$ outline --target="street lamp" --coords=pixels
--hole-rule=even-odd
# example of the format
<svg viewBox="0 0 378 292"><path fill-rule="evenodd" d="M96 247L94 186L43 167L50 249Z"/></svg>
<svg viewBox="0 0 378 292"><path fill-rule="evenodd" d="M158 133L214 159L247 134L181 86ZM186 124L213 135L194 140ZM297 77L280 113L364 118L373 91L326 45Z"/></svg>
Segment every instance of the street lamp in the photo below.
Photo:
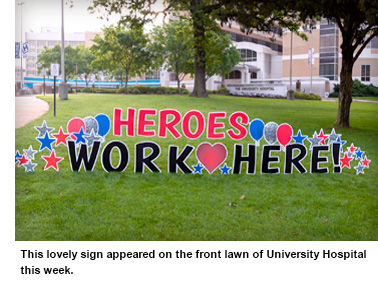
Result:
<svg viewBox="0 0 378 292"><path fill-rule="evenodd" d="M21 61L21 89L23 89L23 72L22 55L23 55L22 48L22 5L26 3L22 2L18 4L16 4L21 6L21 34L20 49L21 53L20 51L21 59L20 59Z"/></svg>
<svg viewBox="0 0 378 292"><path fill-rule="evenodd" d="M294 92L292 88L292 55L293 39L293 30L289 30L291 31L291 38L290 55L290 89L287 93L287 99L292 100L294 99Z"/></svg>

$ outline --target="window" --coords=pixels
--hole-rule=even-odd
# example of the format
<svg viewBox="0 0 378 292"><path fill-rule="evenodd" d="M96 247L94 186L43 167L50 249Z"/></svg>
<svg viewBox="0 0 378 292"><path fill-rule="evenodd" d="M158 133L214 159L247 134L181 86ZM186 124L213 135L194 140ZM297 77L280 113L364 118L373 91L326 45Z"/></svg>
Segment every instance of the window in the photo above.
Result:
<svg viewBox="0 0 378 292"><path fill-rule="evenodd" d="M370 65L361 65L361 81L370 81Z"/></svg>
<svg viewBox="0 0 378 292"><path fill-rule="evenodd" d="M178 79L177 75L175 74L177 73L172 73L174 72L170 73L170 81L177 81Z"/></svg>
<svg viewBox="0 0 378 292"><path fill-rule="evenodd" d="M251 75L251 79L257 79L257 72L252 72Z"/></svg>
<svg viewBox="0 0 378 292"><path fill-rule="evenodd" d="M247 49L238 49L239 53L240 51L241 56L245 62L252 62L257 61L257 53L255 51Z"/></svg>
<svg viewBox="0 0 378 292"><path fill-rule="evenodd" d="M229 75L226 76L226 79L241 79L241 72L239 71L231 71Z"/></svg>
<svg viewBox="0 0 378 292"><path fill-rule="evenodd" d="M160 70L151 70L151 73L145 75L145 80L160 80Z"/></svg>

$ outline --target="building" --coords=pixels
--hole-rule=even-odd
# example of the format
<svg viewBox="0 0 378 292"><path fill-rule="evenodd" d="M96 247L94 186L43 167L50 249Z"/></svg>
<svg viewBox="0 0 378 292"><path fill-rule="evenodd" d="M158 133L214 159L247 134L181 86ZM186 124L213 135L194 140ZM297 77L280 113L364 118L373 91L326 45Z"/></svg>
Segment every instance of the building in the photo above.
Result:
<svg viewBox="0 0 378 292"><path fill-rule="evenodd" d="M334 23L329 23L325 18L310 32L306 32L309 41L303 40L299 37L293 34L292 63L292 76L296 89L298 83L300 91L310 92L311 88L311 68L312 70L312 92L319 94L324 97L328 93L333 91L333 84L340 83L340 77L342 57L340 46L342 42L342 37L337 25ZM376 36L367 46L354 64L353 75L352 79L357 79L366 84L372 84L378 87L378 39ZM290 76L290 63L291 33L286 31L283 36L282 73L282 79L287 82ZM313 49L313 61L310 56L311 46Z"/></svg>

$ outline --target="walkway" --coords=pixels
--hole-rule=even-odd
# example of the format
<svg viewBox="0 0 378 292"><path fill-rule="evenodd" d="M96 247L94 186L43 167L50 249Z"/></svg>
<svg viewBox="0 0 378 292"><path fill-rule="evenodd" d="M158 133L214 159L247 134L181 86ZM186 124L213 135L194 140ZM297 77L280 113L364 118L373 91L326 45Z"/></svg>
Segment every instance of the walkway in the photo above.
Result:
<svg viewBox="0 0 378 292"><path fill-rule="evenodd" d="M38 99L34 96L16 96L15 99L15 129L19 128L40 117L48 111L49 107L48 103L42 100Z"/></svg>
<svg viewBox="0 0 378 292"><path fill-rule="evenodd" d="M366 100L357 99L353 99L353 102L371 103L378 103L378 101ZM322 98L322 101L325 101L338 102L338 98Z"/></svg>

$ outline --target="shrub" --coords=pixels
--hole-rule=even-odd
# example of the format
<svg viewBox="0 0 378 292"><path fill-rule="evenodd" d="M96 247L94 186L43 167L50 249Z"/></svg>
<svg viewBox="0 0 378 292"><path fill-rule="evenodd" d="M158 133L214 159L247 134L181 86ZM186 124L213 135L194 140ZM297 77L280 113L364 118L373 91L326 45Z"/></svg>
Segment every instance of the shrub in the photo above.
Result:
<svg viewBox="0 0 378 292"><path fill-rule="evenodd" d="M368 85L366 85L362 83L357 79L355 79L353 83L353 87L352 94L353 97L370 97L375 96L373 97L378 97L378 87L373 86L372 84ZM338 97L340 89L340 85L335 83L334 88L334 92L330 94L330 97Z"/></svg>
<svg viewBox="0 0 378 292"><path fill-rule="evenodd" d="M91 87L86 87L82 89L81 92L92 93L93 92L93 88Z"/></svg>
<svg viewBox="0 0 378 292"><path fill-rule="evenodd" d="M294 93L295 99L306 100L321 100L321 97L319 95L315 94L303 93L296 91Z"/></svg>
<svg viewBox="0 0 378 292"><path fill-rule="evenodd" d="M208 93L213 94L226 94L230 92L226 89L228 88L220 88L222 89L212 90L207 90Z"/></svg>
<svg viewBox="0 0 378 292"><path fill-rule="evenodd" d="M134 87L130 87L129 89L128 87L128 93L133 94L140 94L140 90L139 89Z"/></svg>
<svg viewBox="0 0 378 292"><path fill-rule="evenodd" d="M94 92L99 93L116 93L117 89L102 88L98 88L94 90L96 91Z"/></svg>
<svg viewBox="0 0 378 292"><path fill-rule="evenodd" d="M179 90L175 87L159 87L139 86L129 86L128 89L128 93L137 94L177 94ZM116 93L124 93L125 87L122 87L118 89L117 88ZM189 92L186 88L181 88L182 95L183 94L188 94Z"/></svg>

